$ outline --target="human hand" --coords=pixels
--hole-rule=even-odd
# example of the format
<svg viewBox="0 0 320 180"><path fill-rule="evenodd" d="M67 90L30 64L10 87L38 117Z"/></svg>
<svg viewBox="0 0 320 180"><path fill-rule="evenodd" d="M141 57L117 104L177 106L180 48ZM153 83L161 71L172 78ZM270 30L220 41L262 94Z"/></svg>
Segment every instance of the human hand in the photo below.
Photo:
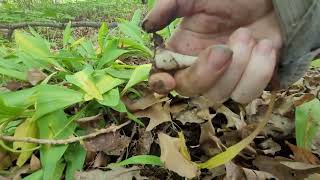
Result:
<svg viewBox="0 0 320 180"><path fill-rule="evenodd" d="M213 0L158 0L154 7L143 22L143 28L148 32L155 32L165 27L176 18L183 17L181 24L177 30L167 43L167 48L175 52L188 55L198 56L197 62L189 68L177 71L174 75L163 72L152 74L149 79L150 86L155 92L164 93L157 90L160 80L162 85L168 92L174 89L180 94L189 97L201 95L205 96L209 100L216 103L222 103L230 98L240 103L247 103L258 97L267 86L271 79L276 65L278 53L282 45L282 41L280 29L270 0L227 0L223 1ZM221 46L222 43L227 46Z"/></svg>

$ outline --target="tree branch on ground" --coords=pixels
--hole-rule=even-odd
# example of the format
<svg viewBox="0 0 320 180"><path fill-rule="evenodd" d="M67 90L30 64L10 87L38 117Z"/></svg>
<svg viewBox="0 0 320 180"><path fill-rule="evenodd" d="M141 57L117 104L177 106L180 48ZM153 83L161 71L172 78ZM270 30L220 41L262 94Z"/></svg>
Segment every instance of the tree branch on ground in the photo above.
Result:
<svg viewBox="0 0 320 180"><path fill-rule="evenodd" d="M131 121L128 121L118 126L114 125L112 125L107 128L101 129L94 132L90 134L82 136L69 138L70 139L63 139L59 140L49 139L39 139L27 137L17 138L19 137L8 136L0 135L0 140L1 140L9 142L21 142L38 144L55 145L64 145L73 143L85 140L94 138L100 135L109 133L114 132L131 123Z"/></svg>
<svg viewBox="0 0 320 180"><path fill-rule="evenodd" d="M19 22L21 23L16 23L0 24L0 29L6 29L8 30L7 35L6 34L7 39L11 39L11 38L13 34L16 29L26 28L30 26L31 27L50 27L54 28L63 29L68 25L68 22L24 22ZM95 28L97 29L101 27L102 23L103 22L85 21L80 21L76 22L71 22L71 27L88 27ZM108 27L111 29L117 27L117 23L113 22L111 23L109 23Z"/></svg>

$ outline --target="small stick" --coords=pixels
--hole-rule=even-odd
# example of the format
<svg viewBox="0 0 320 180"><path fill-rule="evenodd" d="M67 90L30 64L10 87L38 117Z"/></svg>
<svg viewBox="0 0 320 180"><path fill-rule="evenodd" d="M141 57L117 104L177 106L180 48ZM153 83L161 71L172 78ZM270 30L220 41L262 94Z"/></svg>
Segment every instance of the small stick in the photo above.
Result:
<svg viewBox="0 0 320 180"><path fill-rule="evenodd" d="M6 136L0 135L0 140L11 142L21 142L38 144L53 145L64 145L73 143L78 142L80 141L94 138L100 135L109 133L114 132L131 123L131 121L127 121L127 122L122 124L118 126L112 125L110 127L103 129L97 131L87 135L78 137L74 137L67 139L58 140L48 139L39 139L27 137L23 138L19 138L11 136Z"/></svg>

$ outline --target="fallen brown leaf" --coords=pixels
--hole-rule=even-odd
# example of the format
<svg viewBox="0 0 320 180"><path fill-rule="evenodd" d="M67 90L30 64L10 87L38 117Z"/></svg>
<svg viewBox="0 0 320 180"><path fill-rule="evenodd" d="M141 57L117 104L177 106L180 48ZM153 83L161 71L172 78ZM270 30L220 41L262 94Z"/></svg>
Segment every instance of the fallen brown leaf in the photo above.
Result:
<svg viewBox="0 0 320 180"><path fill-rule="evenodd" d="M106 156L103 152L99 152L95 158L94 162L92 166L94 168L98 168L107 166L108 162L108 158Z"/></svg>
<svg viewBox="0 0 320 180"><path fill-rule="evenodd" d="M85 147L88 151L99 152L97 151L101 151L105 152L108 155L113 155L118 156L128 147L131 140L129 137L121 135L118 131L114 133L109 133L101 135L98 136L92 139L85 141Z"/></svg>
<svg viewBox="0 0 320 180"><path fill-rule="evenodd" d="M228 121L227 127L236 127L237 129L241 129L247 125L241 117L241 116L233 112L227 107L223 105L221 106L217 109L216 110L217 114L218 113L224 114Z"/></svg>
<svg viewBox="0 0 320 180"><path fill-rule="evenodd" d="M232 162L230 162L226 164L226 176L224 180L262 180L271 179L278 180L278 178L277 178L271 174L266 172L253 170L251 169L243 168L237 165Z"/></svg>
<svg viewBox="0 0 320 180"><path fill-rule="evenodd" d="M96 170L92 170L84 172L79 172L79 171L75 173L75 180L120 180L131 180L135 178L137 180L144 180L148 178L140 176L140 170L138 167L126 168L118 167L113 169L109 171Z"/></svg>
<svg viewBox="0 0 320 180"><path fill-rule="evenodd" d="M41 163L39 159L34 155L32 155L30 162L30 170L32 171L36 171L40 169L41 167Z"/></svg>
<svg viewBox="0 0 320 180"><path fill-rule="evenodd" d="M142 97L136 100L131 100L127 97L125 97L122 99L124 102L126 106L129 111L134 112L147 109L148 108L156 104L167 101L170 99L167 97L162 96L155 93L149 92Z"/></svg>
<svg viewBox="0 0 320 180"><path fill-rule="evenodd" d="M37 69L32 69L28 71L27 74L27 78L30 83L30 84L35 85L39 83L40 81L44 80L47 76L46 74L41 71Z"/></svg>
<svg viewBox="0 0 320 180"><path fill-rule="evenodd" d="M180 148L180 143L179 138L174 138L167 135L163 133L159 133L161 134L158 134L159 142L161 150L161 160L164 164L166 168L174 172L183 177L189 178L190 179L195 177L199 175L199 170L197 166L197 165L190 161L189 161L183 157L179 150Z"/></svg>
<svg viewBox="0 0 320 180"><path fill-rule="evenodd" d="M289 167L285 165L280 163L280 162L287 161L291 161L290 159L282 158L273 158L265 156L259 156L253 161L253 165L255 165L259 170L264 171L270 173L281 180L289 180L287 179L294 180L302 180L312 174L319 172L319 169L316 168L304 170L298 170L292 169Z"/></svg>
<svg viewBox="0 0 320 180"><path fill-rule="evenodd" d="M292 151L293 152L295 161L306 163L314 165L316 165L320 164L320 160L311 152L310 151L296 146L287 142L286 143L290 148Z"/></svg>
<svg viewBox="0 0 320 180"><path fill-rule="evenodd" d="M320 174L313 174L308 177L304 179L306 180L319 180L320 178Z"/></svg>
<svg viewBox="0 0 320 180"><path fill-rule="evenodd" d="M149 123L146 129L146 131L150 131L159 125L166 122L170 122L171 121L170 108L169 102L166 102L165 105L162 105L162 103L159 103L154 105L146 110L140 111L135 113L135 116L140 117L146 117L150 119Z"/></svg>
<svg viewBox="0 0 320 180"><path fill-rule="evenodd" d="M140 131L139 132L140 138L137 140L135 148L135 154L149 154L151 146L154 140L154 138L151 132L149 131L144 131L146 130L142 128L138 130Z"/></svg>
<svg viewBox="0 0 320 180"><path fill-rule="evenodd" d="M275 153L281 151L281 146L277 143L275 142L270 138L266 140L259 144L258 147L261 148L263 153L267 155L275 155Z"/></svg>

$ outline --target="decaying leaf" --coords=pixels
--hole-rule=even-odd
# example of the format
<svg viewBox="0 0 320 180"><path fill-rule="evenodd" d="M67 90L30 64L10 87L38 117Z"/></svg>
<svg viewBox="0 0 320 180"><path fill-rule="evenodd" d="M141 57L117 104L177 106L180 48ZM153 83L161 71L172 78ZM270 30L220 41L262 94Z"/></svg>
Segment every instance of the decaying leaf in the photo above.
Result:
<svg viewBox="0 0 320 180"><path fill-rule="evenodd" d="M266 172L253 170L245 168L238 166L232 162L230 162L226 164L226 175L225 180L264 180L271 179L278 180L278 178L277 178L271 174Z"/></svg>
<svg viewBox="0 0 320 180"><path fill-rule="evenodd" d="M302 162L314 165L316 165L320 164L320 161L313 153L306 149L301 148L287 142L286 144L288 145L294 154L294 157L295 161Z"/></svg>
<svg viewBox="0 0 320 180"><path fill-rule="evenodd" d="M217 110L216 109L217 113L221 113L225 115L228 121L227 127L236 127L237 129L241 129L246 126L246 124L242 118L237 114L233 112L228 108L225 106L224 105L220 106Z"/></svg>
<svg viewBox="0 0 320 180"><path fill-rule="evenodd" d="M103 152L99 152L95 158L94 163L92 166L94 168L104 167L107 166L108 162L108 158L107 157Z"/></svg>
<svg viewBox="0 0 320 180"><path fill-rule="evenodd" d="M39 159L34 155L32 155L30 162L30 170L33 171L39 170L41 167L41 163Z"/></svg>
<svg viewBox="0 0 320 180"><path fill-rule="evenodd" d="M190 179L195 177L199 175L199 170L196 164L184 158L184 157L179 150L180 150L180 142L179 138L174 138L167 135L163 133L159 133L161 134L158 134L160 147L161 149L161 160L164 164L166 168L178 174L183 177L190 178Z"/></svg>
<svg viewBox="0 0 320 180"><path fill-rule="evenodd" d="M30 83L30 84L35 85L39 83L40 81L44 80L47 76L46 74L41 71L37 69L32 69L28 71L27 74L27 78Z"/></svg>
<svg viewBox="0 0 320 180"><path fill-rule="evenodd" d="M128 147L131 140L130 137L129 137L122 135L117 131L118 132L113 133L109 133L101 135L89 140L85 141L85 146L88 151L99 152L97 151L102 151L106 153L108 155L113 155L117 156L121 155L121 151L122 152Z"/></svg>
<svg viewBox="0 0 320 180"><path fill-rule="evenodd" d="M146 131L150 131L154 128L163 123L172 121L171 120L171 117L169 107L170 109L169 102L166 102L163 106L162 103L159 103L152 106L146 110L135 113L136 116L139 117L146 117L150 119L149 123L146 129Z"/></svg>
<svg viewBox="0 0 320 180"><path fill-rule="evenodd" d="M313 174L308 177L304 179L306 180L319 180L320 178L320 174Z"/></svg>
<svg viewBox="0 0 320 180"><path fill-rule="evenodd" d="M143 180L147 179L147 178L140 176L140 169L137 167L128 168L116 167L109 171L95 170L93 170L85 172L76 172L75 175L75 180L120 180L131 180L135 178L137 180Z"/></svg>
<svg viewBox="0 0 320 180"><path fill-rule="evenodd" d="M313 165L305 163L300 162L284 161L280 161L280 163L292 169L297 170L305 170L317 168L320 168L320 165Z"/></svg>
<svg viewBox="0 0 320 180"><path fill-rule="evenodd" d="M292 169L289 167L281 163L281 162L286 161L291 161L290 159L282 158L273 158L265 156L258 156L253 162L253 163L259 170L264 171L270 173L280 180L289 180L287 179L294 180L302 180L306 178L312 174L319 172L319 168L315 168L303 170L298 170Z"/></svg>
<svg viewBox="0 0 320 180"><path fill-rule="evenodd" d="M213 126L211 121L207 121L206 123L201 124L201 133L199 143L201 144L207 141L211 141L211 136L215 135L216 134L215 132L215 128Z"/></svg>
<svg viewBox="0 0 320 180"><path fill-rule="evenodd" d="M257 146L261 148L263 153L267 155L275 155L275 153L281 151L281 146L277 143L275 142L270 138L266 140L259 144L259 145Z"/></svg>
<svg viewBox="0 0 320 180"><path fill-rule="evenodd" d="M135 148L135 154L149 154L151 146L154 140L154 138L151 132L149 131L145 131L145 129L143 128L138 130L140 131L139 132L140 138L137 140Z"/></svg>
<svg viewBox="0 0 320 180"><path fill-rule="evenodd" d="M134 112L147 109L148 108L156 104L167 101L170 99L167 97L162 96L155 93L147 93L146 95L136 100L130 100L129 98L125 97L124 96L123 100L126 106L130 112Z"/></svg>
<svg viewBox="0 0 320 180"><path fill-rule="evenodd" d="M173 114L174 119L179 121L184 125L188 123L195 123L200 124L206 121L206 120L198 116L198 114L199 110L195 108L194 109L188 110L186 110L177 114Z"/></svg>
<svg viewBox="0 0 320 180"><path fill-rule="evenodd" d="M0 170L6 169L12 165L12 161L9 153L8 153L1 149L1 146L0 149Z"/></svg>

